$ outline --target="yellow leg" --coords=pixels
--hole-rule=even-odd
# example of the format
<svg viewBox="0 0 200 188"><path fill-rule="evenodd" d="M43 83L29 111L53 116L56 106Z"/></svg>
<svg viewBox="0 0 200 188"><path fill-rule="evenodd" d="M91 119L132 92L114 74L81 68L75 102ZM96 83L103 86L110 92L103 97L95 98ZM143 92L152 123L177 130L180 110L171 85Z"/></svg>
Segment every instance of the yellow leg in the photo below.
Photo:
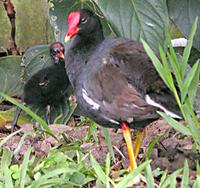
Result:
<svg viewBox="0 0 200 188"><path fill-rule="evenodd" d="M134 154L135 158L137 158L139 151L140 148L144 137L145 137L146 133L146 129L144 127L144 129L137 131L136 136L136 142L134 148Z"/></svg>
<svg viewBox="0 0 200 188"><path fill-rule="evenodd" d="M122 122L121 125L124 137L126 142L128 153L130 164L129 163L129 168L132 172L135 168L137 168L136 160L134 155L133 146L132 148L131 134L130 129L125 122Z"/></svg>

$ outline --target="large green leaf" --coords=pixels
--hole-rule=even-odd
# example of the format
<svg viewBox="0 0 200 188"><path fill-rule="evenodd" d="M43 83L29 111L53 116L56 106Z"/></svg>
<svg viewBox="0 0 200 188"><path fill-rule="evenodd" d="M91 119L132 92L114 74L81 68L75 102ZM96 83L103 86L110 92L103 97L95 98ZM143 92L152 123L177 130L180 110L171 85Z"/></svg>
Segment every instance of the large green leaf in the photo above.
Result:
<svg viewBox="0 0 200 188"><path fill-rule="evenodd" d="M8 56L6 57L1 57L0 60L0 92L2 92L8 95L13 96L21 95L22 93L21 75L20 68L21 57L19 56Z"/></svg>
<svg viewBox="0 0 200 188"><path fill-rule="evenodd" d="M97 15L100 15L99 10L98 12L98 7L96 7L95 3L94 3L90 0L50 0L51 6L49 10L49 18L50 22L54 29L54 34L56 41L60 41L60 42L64 43L64 37L66 33L67 29L67 16L70 11L75 10L82 8L87 8L97 12ZM104 26L104 30L105 34L111 33L108 27L108 26L103 18L104 17L100 17ZM67 44L64 45L68 45L68 42Z"/></svg>
<svg viewBox="0 0 200 188"><path fill-rule="evenodd" d="M31 77L43 69L44 69L52 65L52 63L51 58L49 52L49 45L38 45L31 47L26 50L24 56L23 54L22 62L24 67L23 76L23 81L25 82L29 80L30 78Z"/></svg>
<svg viewBox="0 0 200 188"><path fill-rule="evenodd" d="M137 40L144 39L152 48L157 49L159 43L162 43L164 40L164 29L169 23L166 1L146 0L116 0L112 1L104 0L94 0L99 7L117 35Z"/></svg>
<svg viewBox="0 0 200 188"><path fill-rule="evenodd" d="M54 28L55 32L54 32L56 40L63 42L66 33L67 27L67 15L70 11L75 10L79 8L88 8L94 11L99 15L99 9L103 14L111 27L111 29L116 35L131 38L136 40L140 40L142 38L149 43L152 48L156 49L159 43L163 43L164 39L164 27L168 26L169 21L166 3L165 1L159 1L151 0L147 1L143 0L126 0L128 1L120 0L111 1L103 0L50 0L52 5L49 11L49 17L51 24ZM103 19L104 32L106 35L110 33L108 28L108 24Z"/></svg>
<svg viewBox="0 0 200 188"><path fill-rule="evenodd" d="M200 0L167 0L169 15L173 21L178 27L182 32L185 37L188 38L191 28L192 24L194 23L195 19L198 16L200 19ZM197 48L198 49L200 49L200 24L198 24L196 35L194 39L193 46Z"/></svg>

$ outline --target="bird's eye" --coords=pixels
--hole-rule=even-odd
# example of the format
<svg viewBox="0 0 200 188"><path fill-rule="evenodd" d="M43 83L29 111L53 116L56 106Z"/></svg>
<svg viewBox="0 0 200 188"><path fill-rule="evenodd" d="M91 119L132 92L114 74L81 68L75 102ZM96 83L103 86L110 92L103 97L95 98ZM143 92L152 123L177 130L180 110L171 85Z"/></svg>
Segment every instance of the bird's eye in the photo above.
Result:
<svg viewBox="0 0 200 188"><path fill-rule="evenodd" d="M81 19L81 23L85 24L86 22L87 24L87 17L86 19L85 17Z"/></svg>

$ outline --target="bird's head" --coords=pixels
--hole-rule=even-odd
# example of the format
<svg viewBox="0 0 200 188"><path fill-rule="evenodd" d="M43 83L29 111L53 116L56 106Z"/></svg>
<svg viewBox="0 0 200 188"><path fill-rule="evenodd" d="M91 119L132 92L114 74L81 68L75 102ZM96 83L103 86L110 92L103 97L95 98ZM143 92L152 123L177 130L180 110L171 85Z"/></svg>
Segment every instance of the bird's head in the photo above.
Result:
<svg viewBox="0 0 200 188"><path fill-rule="evenodd" d="M67 32L65 36L65 42L69 41L71 39L75 36L78 35L87 36L92 34L95 32L99 29L100 31L101 27L100 21L99 19L92 11L85 9L80 9L80 10L72 12L69 13L68 18L68 27Z"/></svg>
<svg viewBox="0 0 200 188"><path fill-rule="evenodd" d="M50 54L53 59L53 60L55 64L59 64L61 60L62 61L64 60L64 56L65 48L63 44L59 42L54 42L56 43L51 44L50 49Z"/></svg>

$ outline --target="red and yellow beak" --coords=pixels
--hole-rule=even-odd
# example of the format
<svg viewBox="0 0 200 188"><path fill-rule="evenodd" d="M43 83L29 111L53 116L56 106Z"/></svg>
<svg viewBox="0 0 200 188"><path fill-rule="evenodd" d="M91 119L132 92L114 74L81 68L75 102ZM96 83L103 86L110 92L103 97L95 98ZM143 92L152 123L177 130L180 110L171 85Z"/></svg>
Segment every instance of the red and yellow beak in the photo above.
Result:
<svg viewBox="0 0 200 188"><path fill-rule="evenodd" d="M67 42L77 34L78 34L79 30L78 25L80 21L80 12L71 12L68 17L68 28L67 33L65 37L64 41Z"/></svg>
<svg viewBox="0 0 200 188"><path fill-rule="evenodd" d="M78 34L79 28L77 27L75 28L74 28L72 32L67 32L66 36L65 37L64 41L67 42L77 34ZM68 31L69 31L69 30L68 29Z"/></svg>
<svg viewBox="0 0 200 188"><path fill-rule="evenodd" d="M68 42L71 38L71 36L66 35L64 39L65 42Z"/></svg>
<svg viewBox="0 0 200 188"><path fill-rule="evenodd" d="M60 49L58 56L60 56L58 57L64 60L64 58L65 58L63 53Z"/></svg>

